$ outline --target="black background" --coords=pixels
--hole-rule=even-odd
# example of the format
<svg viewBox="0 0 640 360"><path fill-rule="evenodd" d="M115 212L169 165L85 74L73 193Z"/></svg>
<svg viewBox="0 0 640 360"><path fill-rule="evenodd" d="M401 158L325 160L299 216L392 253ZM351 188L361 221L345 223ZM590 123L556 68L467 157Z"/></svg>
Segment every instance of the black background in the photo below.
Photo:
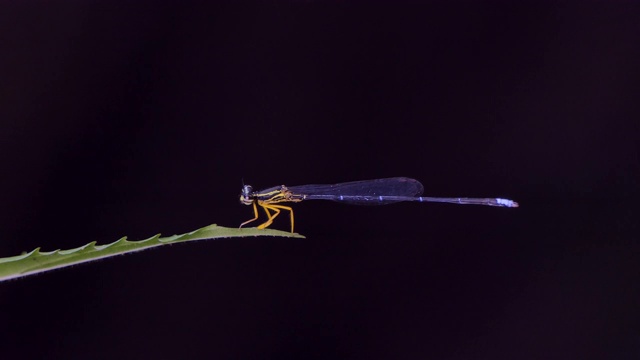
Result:
<svg viewBox="0 0 640 360"><path fill-rule="evenodd" d="M524 8L495 3L407 6L297 4L236 7L109 3L2 4L0 72L0 257L34 249L73 248L94 240L106 244L126 234L131 240L186 232L213 223L233 228L252 216L251 209L237 203L242 180L258 188L406 176L421 180L429 196L498 196L520 201L520 209L432 204L400 204L377 207L359 207L319 201L296 205L296 229L307 239L255 238L221 240L178 245L86 264L0 284L0 353L24 358L413 359L638 358L640 353L639 298L638 177L640 26L638 8L620 3L574 7L565 3ZM272 227L288 230L285 216Z"/></svg>

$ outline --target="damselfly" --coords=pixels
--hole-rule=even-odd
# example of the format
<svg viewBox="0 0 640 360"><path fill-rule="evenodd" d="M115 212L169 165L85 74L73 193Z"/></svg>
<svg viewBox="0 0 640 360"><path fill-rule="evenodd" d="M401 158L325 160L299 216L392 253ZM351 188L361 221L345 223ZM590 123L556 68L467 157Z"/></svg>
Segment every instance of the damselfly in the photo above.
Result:
<svg viewBox="0 0 640 360"><path fill-rule="evenodd" d="M360 205L380 205L406 201L429 202L482 205L514 208L519 206L516 201L499 198L461 198L439 197L422 197L423 187L421 183L414 179L401 177L379 179L350 182L327 185L278 186L255 192L250 185L244 185L240 197L240 203L253 206L255 217L242 223L241 227L258 219L258 205L264 210L268 217L267 221L258 226L259 229L264 229L271 225L282 210L290 211L291 231L294 232L294 217L292 208L279 204L289 202L300 202L304 200L328 200Z"/></svg>

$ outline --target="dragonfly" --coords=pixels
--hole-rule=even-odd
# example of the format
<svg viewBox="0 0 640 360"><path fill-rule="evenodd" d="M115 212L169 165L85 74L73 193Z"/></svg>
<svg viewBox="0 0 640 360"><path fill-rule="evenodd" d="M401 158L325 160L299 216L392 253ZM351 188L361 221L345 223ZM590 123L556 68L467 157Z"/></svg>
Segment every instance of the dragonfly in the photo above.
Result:
<svg viewBox="0 0 640 360"><path fill-rule="evenodd" d="M321 184L290 186L281 185L258 191L254 191L251 185L244 185L240 195L240 202L245 205L252 205L255 217L240 224L240 228L259 219L258 207L262 208L267 216L267 221L259 225L257 229L264 229L270 226L281 211L288 211L290 216L291 232L294 233L294 214L291 206L281 205L285 203L295 203L307 200L327 200L350 204L363 205L381 205L408 201L417 202L426 202L481 205L499 207L516 208L520 205L512 200L500 198L438 197L428 197L422 196L424 187L418 180L404 177L387 178L331 184Z"/></svg>

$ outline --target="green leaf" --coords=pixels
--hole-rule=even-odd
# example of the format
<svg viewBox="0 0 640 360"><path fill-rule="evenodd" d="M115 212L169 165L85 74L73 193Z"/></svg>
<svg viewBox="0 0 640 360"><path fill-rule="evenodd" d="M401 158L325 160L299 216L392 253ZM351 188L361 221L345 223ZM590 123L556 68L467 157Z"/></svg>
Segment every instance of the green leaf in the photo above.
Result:
<svg viewBox="0 0 640 360"><path fill-rule="evenodd" d="M131 241L124 237L112 243L104 245L96 245L95 241L74 249L66 250L57 250L49 252L44 252L37 248L31 252L16 256L4 258L0 258L0 281L16 278L104 258L147 249L159 246L191 241L236 237L265 236L277 236L297 238L305 238L301 235L277 230L250 228L241 229L221 227L214 224L185 234L177 235L162 238L159 234L145 240Z"/></svg>

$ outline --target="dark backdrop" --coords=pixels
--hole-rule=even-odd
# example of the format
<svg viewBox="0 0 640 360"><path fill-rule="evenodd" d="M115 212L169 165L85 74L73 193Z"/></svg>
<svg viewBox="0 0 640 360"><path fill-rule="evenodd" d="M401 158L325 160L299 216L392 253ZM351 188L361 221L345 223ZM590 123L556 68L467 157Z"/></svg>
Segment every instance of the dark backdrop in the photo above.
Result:
<svg viewBox="0 0 640 360"><path fill-rule="evenodd" d="M617 3L578 7L554 4L526 8L486 3L410 7L303 4L235 7L114 3L16 4L1 7L0 106L0 256L12 256L39 246L44 250L76 247L94 240L104 244L125 235L132 239L186 232L213 223L233 227L252 217L251 209L237 203L242 181L259 188L404 176L421 180L429 196L500 196L521 202L519 210L428 203L365 207L318 202L296 204L296 228L306 239L268 238L231 239L179 245L87 264L0 284L0 353L22 358L413 359L639 358L640 332L637 315L639 263L638 212L639 8ZM272 227L288 230L285 216Z"/></svg>

